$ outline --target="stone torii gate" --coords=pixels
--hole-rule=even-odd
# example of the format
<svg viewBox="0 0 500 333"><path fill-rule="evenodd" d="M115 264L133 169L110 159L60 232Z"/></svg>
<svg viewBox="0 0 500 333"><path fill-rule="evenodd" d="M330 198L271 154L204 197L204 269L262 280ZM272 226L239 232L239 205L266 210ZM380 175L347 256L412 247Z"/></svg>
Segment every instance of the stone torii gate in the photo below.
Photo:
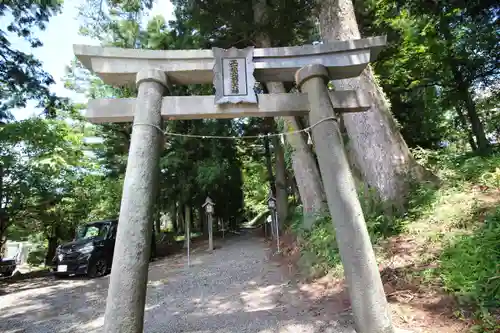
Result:
<svg viewBox="0 0 500 333"><path fill-rule="evenodd" d="M385 36L306 46L256 49L252 47L244 49L180 50L167 51L109 48L75 45L74 52L84 66L98 75L107 84L118 86L137 85L138 98L90 100L86 117L93 123L114 122L134 122L122 197L116 243L105 314L104 331L108 333L138 333L143 331L143 325L152 224L155 178L163 145L162 120L217 118L299 116L308 115L311 124L317 124L311 129L330 212L335 225L337 240L347 280L356 325L359 333L390 333L393 329L381 280L352 175L348 165L338 125L334 117L339 112L361 112L370 109L370 99L361 91L327 91L327 81L359 76L369 62L374 60L386 42ZM204 84L213 82L216 89L216 96L165 96L171 85ZM296 82L301 92L296 94L254 94L254 82Z"/></svg>

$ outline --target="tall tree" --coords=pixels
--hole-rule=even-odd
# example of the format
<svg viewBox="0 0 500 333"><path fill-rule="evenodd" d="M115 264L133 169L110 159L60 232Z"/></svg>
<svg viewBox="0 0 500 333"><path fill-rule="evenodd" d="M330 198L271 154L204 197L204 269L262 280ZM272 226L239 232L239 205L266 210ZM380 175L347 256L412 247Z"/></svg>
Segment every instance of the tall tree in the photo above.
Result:
<svg viewBox="0 0 500 333"><path fill-rule="evenodd" d="M389 35L389 52L384 52L374 67L390 99L394 115L402 122L403 133L408 140L408 129L415 128L414 123L420 123L421 139L431 139L446 136L453 127L464 133L473 149L482 152L488 151L488 131L484 130L482 115L477 109L477 100L482 91L490 90L498 76L498 54L500 53L498 39L498 29L492 28L498 25L498 17L499 7L497 3L489 0L468 1L429 1L424 5L419 1L402 1L370 0L356 3L356 9L364 33L372 34L385 33ZM405 106L421 104L420 109L411 110ZM447 123L445 118L450 119L451 114L453 122ZM410 144L415 142L411 137ZM429 137L430 129L433 133Z"/></svg>
<svg viewBox="0 0 500 333"><path fill-rule="evenodd" d="M11 0L3 0L0 4L0 16L2 23L6 22L6 30L0 28L0 75L0 120L12 119L11 109L26 107L27 101L32 100L38 101L38 106L44 109L47 114L54 115L55 111L63 105L64 100L57 98L48 88L54 81L50 75L43 70L41 62L32 55L16 49L12 41L17 39L27 43L32 48L42 47L42 43L36 36L35 31L44 29L51 16L60 12L63 0L45 1Z"/></svg>
<svg viewBox="0 0 500 333"><path fill-rule="evenodd" d="M325 198L320 175L312 150L308 147L305 138L300 134L286 137L290 145L292 152L292 166L302 200L304 221L303 224L306 229L311 228L316 217L327 210L325 202ZM259 0L253 1L253 15L257 33L255 39L258 47L270 47L274 46L275 41L271 40L271 33L269 30L271 26L269 21L272 14L278 10L265 1ZM288 193L280 187L281 191L277 191L277 204L279 212L278 216L282 221L286 216L288 205ZM300 119L293 117L282 117L286 132L297 131L301 129L300 124ZM283 82L267 82L266 86L268 93L287 93ZM284 181L284 160L282 157L282 149L278 149L277 158L277 176L280 180L280 184ZM295 5L303 10L308 10L308 3L296 3ZM274 144L279 145L279 143L276 139ZM283 174L278 174L279 170Z"/></svg>
<svg viewBox="0 0 500 333"><path fill-rule="evenodd" d="M376 189L382 200L399 204L403 204L409 189L409 183L412 177L423 178L425 171L414 160L403 138L399 132L384 95L373 74L371 67L367 67L360 77L336 81L334 82L336 90L361 89L368 91L373 99L373 105L368 112L343 114L343 122L348 135L347 149L352 162L367 184ZM318 2L318 6L321 37L324 42L338 40L361 39L352 0L325 0Z"/></svg>
<svg viewBox="0 0 500 333"><path fill-rule="evenodd" d="M211 2L175 0L177 21L192 27L204 42L204 47L208 48L214 46L226 48L234 46L241 48L251 45L259 47L282 46L301 44L309 42L313 26L309 14L312 9L313 1L302 0L286 1L274 1L271 5L264 1L232 1L224 0ZM294 172L304 208L306 218L305 225L311 227L315 214L322 213L325 208L323 191L314 155L307 145L305 138L299 134L287 138L293 152L292 156ZM288 196L286 189L282 188L277 191L278 208L280 212L280 221L286 216ZM282 93L287 91L281 82L266 84L266 90L270 93ZM284 119L286 131L300 130L300 121L289 117ZM280 150L278 146L279 162L276 166L277 178L282 182L285 177ZM281 144L278 139L276 145Z"/></svg>
<svg viewBox="0 0 500 333"><path fill-rule="evenodd" d="M51 260L58 240L69 238L75 225L88 217L91 205L98 196L89 193L97 186L87 188L79 186L90 185L85 180L89 171L96 172L91 161L84 156L83 138L84 132L79 124L70 125L60 119L49 120L36 118L6 124L0 131L0 154L2 169L1 190L2 200L0 227L0 236L3 240L6 233L15 227L18 235L39 233L48 241L49 251L46 260Z"/></svg>
<svg viewBox="0 0 500 333"><path fill-rule="evenodd" d="M222 136L237 136L238 125L233 121L219 120L196 121L170 121L165 124L166 131L180 134L176 136L167 136L165 148L160 162L161 172L159 184L160 197L157 205L160 209L169 210L176 206L175 215L179 215L181 220L185 220L184 215L188 208L200 207L208 194L217 203L215 212L216 216L232 223L231 227L236 227L236 218L243 208L242 180L239 157L234 140L203 140L201 136L217 135ZM82 12L86 19L84 30L86 34L99 37L103 44L131 48L173 49L198 47L198 40L192 29L181 22L172 23L172 27L168 27L163 17L159 16L153 17L146 26L141 26L137 20L150 6L150 2L133 2L114 1L107 4L113 10L100 12L95 10L94 4L91 0ZM97 125L99 136L104 138L104 144L97 153L112 175L120 176L124 175L130 138L131 126L122 124ZM110 96L134 97L136 93L135 89L113 88L105 85L98 79L82 70L78 78L72 78L74 88L82 87L92 98ZM202 85L197 86L173 87L172 95L191 95L210 94L213 87Z"/></svg>

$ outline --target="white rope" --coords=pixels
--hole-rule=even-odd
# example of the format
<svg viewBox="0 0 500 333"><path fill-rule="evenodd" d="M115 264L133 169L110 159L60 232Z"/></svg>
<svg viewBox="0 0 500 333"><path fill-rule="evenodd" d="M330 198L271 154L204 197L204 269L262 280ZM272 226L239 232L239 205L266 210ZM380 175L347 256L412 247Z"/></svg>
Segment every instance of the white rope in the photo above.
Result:
<svg viewBox="0 0 500 333"><path fill-rule="evenodd" d="M284 136L296 134L306 132L310 138L309 130L310 130L321 123L330 120L337 121L338 119L332 116L322 119L314 124L303 129L288 132L280 133L272 133L256 135L248 136L225 136L207 135L185 134L169 132L164 131L158 126L153 124L143 123L134 123L132 127L139 126L149 126L154 128L161 132L164 136L179 137L195 138L206 139L224 139L235 140L254 139L258 139L266 137L279 137L283 138Z"/></svg>
<svg viewBox="0 0 500 333"><path fill-rule="evenodd" d="M162 134L164 134L164 133L163 129L156 125L147 123L134 123L132 127L139 126L147 126L152 127L156 129Z"/></svg>

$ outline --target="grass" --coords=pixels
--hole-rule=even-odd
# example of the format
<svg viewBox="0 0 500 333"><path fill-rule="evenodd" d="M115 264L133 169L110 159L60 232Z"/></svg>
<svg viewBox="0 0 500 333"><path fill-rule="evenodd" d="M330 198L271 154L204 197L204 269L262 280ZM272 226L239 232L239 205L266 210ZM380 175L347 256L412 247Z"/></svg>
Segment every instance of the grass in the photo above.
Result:
<svg viewBox="0 0 500 333"><path fill-rule="evenodd" d="M457 293L465 302L473 301L478 303L482 303L487 307L491 307L500 300L500 276L497 275L499 270L500 260L499 236L500 234L500 208L497 208L494 212L487 216L482 226L476 227L474 231L456 235L448 242L447 246L443 251L440 258L441 262L441 266L438 270L444 286L451 292ZM463 269L467 266L467 270Z"/></svg>
<svg viewBox="0 0 500 333"><path fill-rule="evenodd" d="M443 185L440 189L424 186L415 187L412 191L407 211L404 216L388 217L380 206L366 199L366 194L360 194L368 227L382 271L383 280L394 287L449 295L455 299L454 317L472 322L469 329L473 332L500 332L500 235L500 154L484 157L462 154L428 152L420 150L415 153L418 159L442 179ZM328 217L320 218L312 231L304 232L300 227L300 213L296 213L292 228L297 236L301 254L299 265L309 276L317 277L329 272L338 277L342 275L342 268L336 245L332 224Z"/></svg>
<svg viewBox="0 0 500 333"><path fill-rule="evenodd" d="M194 232L192 233L191 234L191 239L194 239L199 237L203 235L199 232ZM184 235L179 235L175 236L175 241L184 241L185 239L185 235L183 234Z"/></svg>

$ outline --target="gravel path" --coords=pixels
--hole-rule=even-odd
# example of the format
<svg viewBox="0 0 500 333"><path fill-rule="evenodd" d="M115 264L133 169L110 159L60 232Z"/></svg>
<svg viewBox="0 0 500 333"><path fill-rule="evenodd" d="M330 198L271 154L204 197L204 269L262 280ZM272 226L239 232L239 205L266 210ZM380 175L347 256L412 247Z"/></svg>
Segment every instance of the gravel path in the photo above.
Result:
<svg viewBox="0 0 500 333"><path fill-rule="evenodd" d="M266 247L260 239L247 236L228 239L212 255L201 250L192 255L191 268L186 266L185 257L179 255L152 263L150 267L144 332L237 333L255 332L262 333L354 333L349 318L332 315L324 308L316 309L301 293L295 284L286 278L280 268L266 259ZM39 278L8 285L0 299L0 333L52 333L56 332L87 333L101 332L109 277L103 278L91 280L75 278L56 280L52 278Z"/></svg>

